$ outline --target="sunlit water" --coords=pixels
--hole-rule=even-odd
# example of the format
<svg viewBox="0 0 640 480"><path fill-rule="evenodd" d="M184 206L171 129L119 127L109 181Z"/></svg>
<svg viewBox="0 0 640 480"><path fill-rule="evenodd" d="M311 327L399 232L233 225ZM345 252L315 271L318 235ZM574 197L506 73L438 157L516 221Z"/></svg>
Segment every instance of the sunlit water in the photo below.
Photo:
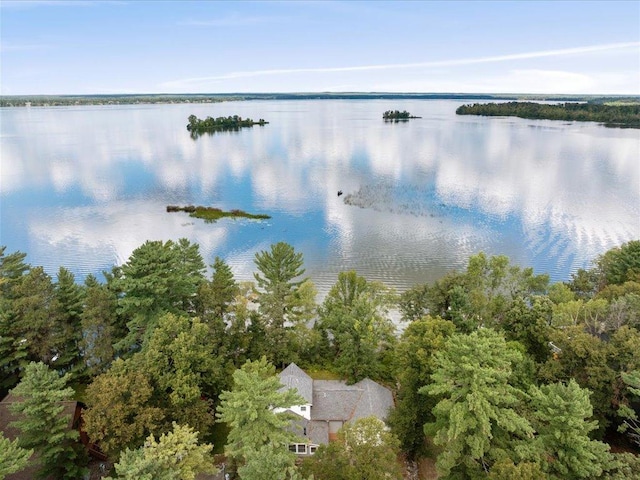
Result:
<svg viewBox="0 0 640 480"><path fill-rule="evenodd" d="M188 239L198 243L207 264L217 255L227 260L239 280L252 280L254 254L281 240L289 243L304 255L306 269L321 293L326 293L340 271L355 269L359 274L402 290L418 283L432 282L451 269L463 269L469 256L480 251L507 255L514 262L561 281L611 247L640 237L640 130L610 129L591 123L571 123L454 115L461 101L323 100L315 101L259 101L196 105L150 105L1 109L0 244L28 253L28 261L54 275L61 265L73 270L79 280L126 261L132 251L146 240ZM190 113L199 117L237 115L270 121L269 125L191 138L185 127ZM164 210L168 204L214 206L272 215L269 221L223 220L213 224ZM423 117L404 123L384 123L381 113L390 109L406 110Z"/></svg>

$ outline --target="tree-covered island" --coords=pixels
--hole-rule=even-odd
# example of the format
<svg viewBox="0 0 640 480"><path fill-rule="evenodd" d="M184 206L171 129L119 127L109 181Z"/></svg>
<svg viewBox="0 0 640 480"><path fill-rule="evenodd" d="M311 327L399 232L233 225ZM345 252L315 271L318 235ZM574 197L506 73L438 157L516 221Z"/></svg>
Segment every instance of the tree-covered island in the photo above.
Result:
<svg viewBox="0 0 640 480"><path fill-rule="evenodd" d="M237 130L244 127L251 127L254 125L258 125L263 126L268 123L263 118L256 121L250 118L243 118L237 115L213 118L210 116L203 120L198 118L194 115L190 115L188 118L187 130L193 133L200 134L206 132L225 130Z"/></svg>
<svg viewBox="0 0 640 480"><path fill-rule="evenodd" d="M518 102L514 101L505 103L477 103L460 106L455 112L460 115L505 116L514 116L529 119L538 119L599 122L609 127L617 127L640 128L640 103L618 103L614 104L596 103L572 103L546 104L531 102Z"/></svg>
<svg viewBox="0 0 640 480"><path fill-rule="evenodd" d="M420 117L411 115L408 111L388 110L383 113L383 119L386 121L405 121L409 119L422 118Z"/></svg>
<svg viewBox="0 0 640 480"><path fill-rule="evenodd" d="M177 212L181 211L189 213L191 217L204 219L208 223L212 223L222 218L228 217L235 218L244 218L262 220L272 218L268 215L264 214L253 214L245 212L241 210L235 209L228 211L224 211L216 207L194 206L185 206L183 207L170 205L166 207L166 212Z"/></svg>

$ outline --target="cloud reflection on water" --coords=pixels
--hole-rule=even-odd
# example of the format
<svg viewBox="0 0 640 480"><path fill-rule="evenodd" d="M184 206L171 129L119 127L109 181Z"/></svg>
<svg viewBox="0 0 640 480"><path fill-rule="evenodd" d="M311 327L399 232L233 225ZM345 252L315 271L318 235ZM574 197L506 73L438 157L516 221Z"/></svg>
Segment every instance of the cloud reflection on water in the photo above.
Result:
<svg viewBox="0 0 640 480"><path fill-rule="evenodd" d="M283 102L246 102L199 105L6 109L2 135L2 202L19 211L3 215L2 243L26 251L34 264L77 266L84 273L122 262L145 240L187 237L199 243L208 263L217 255L227 257L242 280L251 278L253 253L280 239L310 250L304 252L309 274L322 279L321 291L335 281L335 273L348 267L402 288L420 281L431 281L453 267L461 268L469 255L481 250L509 255L513 260L561 278L612 246L640 237L640 137L637 130L614 130L594 125L495 118L455 117L455 101L287 101ZM212 204L274 214L273 222L262 226L223 222L214 225L166 214L163 207L170 203ZM191 112L201 117L234 114L271 121L268 126L191 138L185 128L186 118ZM384 110L401 107L424 118L404 124L384 124L379 117ZM372 208L362 209L344 204L335 192L351 193L368 188ZM36 206L25 200L35 194L47 204Z"/></svg>

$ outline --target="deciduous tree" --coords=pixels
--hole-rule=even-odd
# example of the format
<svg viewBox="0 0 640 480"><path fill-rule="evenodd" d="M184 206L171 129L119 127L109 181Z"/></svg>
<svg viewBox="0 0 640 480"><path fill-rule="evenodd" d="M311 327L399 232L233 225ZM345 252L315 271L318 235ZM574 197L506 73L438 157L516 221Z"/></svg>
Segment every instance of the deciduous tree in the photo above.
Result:
<svg viewBox="0 0 640 480"><path fill-rule="evenodd" d="M365 417L345 424L338 433L337 441L321 446L311 458L305 460L303 471L305 475L312 474L314 479L319 480L399 480L403 479L402 470L398 462L399 440L385 428L384 422L375 417Z"/></svg>

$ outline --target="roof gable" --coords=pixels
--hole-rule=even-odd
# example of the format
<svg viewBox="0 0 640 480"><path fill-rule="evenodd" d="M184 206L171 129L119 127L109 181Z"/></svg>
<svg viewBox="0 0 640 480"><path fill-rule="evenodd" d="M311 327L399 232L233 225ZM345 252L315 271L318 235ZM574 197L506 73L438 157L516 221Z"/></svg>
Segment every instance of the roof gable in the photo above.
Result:
<svg viewBox="0 0 640 480"><path fill-rule="evenodd" d="M299 395L303 397L308 404L313 404L313 381L310 376L294 363L290 363L280 374L280 381L283 386L280 390L289 389L294 389L298 391Z"/></svg>

